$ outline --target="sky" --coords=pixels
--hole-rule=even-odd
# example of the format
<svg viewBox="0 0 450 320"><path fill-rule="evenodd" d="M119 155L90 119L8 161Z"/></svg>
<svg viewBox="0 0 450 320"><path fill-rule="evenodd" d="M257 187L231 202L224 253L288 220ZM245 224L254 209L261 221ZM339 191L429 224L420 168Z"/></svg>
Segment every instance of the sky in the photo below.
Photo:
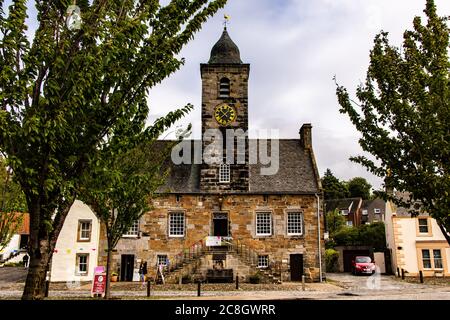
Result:
<svg viewBox="0 0 450 320"><path fill-rule="evenodd" d="M328 167L339 179L346 180L356 176L363 176L376 188L381 187L382 181L370 173L363 167L350 161L349 157L364 154L358 143L359 135L345 114L340 114L335 92L336 88L333 77L353 95L358 84L364 81L369 62L369 55L375 35L382 30L389 32L391 44L398 46L402 45L402 35L405 29L411 29L414 16L424 16L425 0L228 0L228 4L204 24L202 28L179 54L186 59L185 65L177 72L150 91L149 99L150 109L149 124L159 117L188 103L194 104L194 110L174 126L164 137L173 139L176 126L194 125L192 138L201 138L201 90L200 63L206 63L209 59L211 49L221 35L223 29L224 13L232 17L227 30L240 49L242 62L251 64L249 87L249 130L272 129L279 130L279 138L299 138L299 130L303 123L311 123L314 151L321 176ZM450 0L435 0L440 15L450 15ZM31 34L36 23L31 17L29 22ZM35 14L31 0L29 0L30 16Z"/></svg>
<svg viewBox="0 0 450 320"><path fill-rule="evenodd" d="M251 64L249 84L249 130L270 129L279 129L281 138L299 138L298 132L303 123L311 123L314 151L321 176L328 167L339 179L346 180L356 176L363 176L376 188L380 188L383 182L360 165L349 161L350 156L365 155L358 143L359 135L345 114L340 114L335 91L336 87L333 77L353 95L358 84L364 81L369 62L369 55L375 35L382 30L389 32L391 44L398 46L402 45L402 34L407 29L411 29L414 16L424 16L425 0L229 0L227 5L208 21L181 53L186 62L183 68L150 92L151 116L150 121L172 109L191 103L195 106L194 111L177 125L193 124L193 138L201 138L201 91L200 64L208 61L211 48L222 34L224 13L232 17L227 31L240 49L242 62ZM450 0L436 0L439 15L450 15Z"/></svg>

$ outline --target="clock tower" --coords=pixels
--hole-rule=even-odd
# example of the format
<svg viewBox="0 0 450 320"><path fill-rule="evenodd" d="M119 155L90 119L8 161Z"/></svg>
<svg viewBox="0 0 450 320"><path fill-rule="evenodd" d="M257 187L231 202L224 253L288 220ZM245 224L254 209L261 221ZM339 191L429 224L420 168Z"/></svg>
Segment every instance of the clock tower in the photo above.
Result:
<svg viewBox="0 0 450 320"><path fill-rule="evenodd" d="M205 192L248 192L249 169L248 160L248 137L242 136L248 132L248 81L250 68L250 64L245 64L241 61L239 49L230 37L225 26L225 28L220 39L212 48L209 62L201 65L202 91L202 140L203 154L211 154L217 161L205 161L205 157L201 168L200 189ZM210 152L213 145L218 148L223 152ZM218 139L218 132L223 139Z"/></svg>

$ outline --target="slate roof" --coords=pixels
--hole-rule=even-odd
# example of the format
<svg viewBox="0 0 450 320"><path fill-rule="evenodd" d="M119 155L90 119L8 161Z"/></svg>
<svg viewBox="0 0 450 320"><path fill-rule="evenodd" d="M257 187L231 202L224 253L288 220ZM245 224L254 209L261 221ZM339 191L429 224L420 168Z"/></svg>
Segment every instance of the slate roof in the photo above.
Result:
<svg viewBox="0 0 450 320"><path fill-rule="evenodd" d="M338 199L326 200L325 202L325 206L326 212L334 211L336 209L340 210L347 209L348 209L350 214L355 214L359 207L359 205L362 200L361 198L345 198L343 199Z"/></svg>
<svg viewBox="0 0 450 320"><path fill-rule="evenodd" d="M238 46L233 42L225 28L220 39L218 41L213 47L211 53L210 59L208 63L211 64L242 64L240 57L240 52Z"/></svg>
<svg viewBox="0 0 450 320"><path fill-rule="evenodd" d="M361 207L362 210L368 210L369 215L375 214L374 213L374 209L380 209L380 215L384 215L385 214L385 210L386 204L384 200L379 198L372 200L363 200Z"/></svg>
<svg viewBox="0 0 450 320"><path fill-rule="evenodd" d="M396 212L397 216L401 216L410 217L411 215L411 210L415 210L419 209L421 215L428 215L428 213L421 209L420 206L420 202L416 200L415 204L410 206L410 208L400 207L396 207ZM400 192L396 191L395 193L395 197L403 201L408 201L410 198L410 193L408 192Z"/></svg>
<svg viewBox="0 0 450 320"><path fill-rule="evenodd" d="M262 164L250 165L249 182L249 193L315 193L319 192L318 179L312 154L307 150L303 149L299 139L279 139L279 154L280 162L278 172L274 175L269 175L265 176L260 174L261 167L269 167ZM200 178L201 164L185 164L175 165L169 158L165 165L170 167L170 173L166 180L166 183L157 191L172 193L201 193L200 186ZM268 148L270 153L270 144L271 140L268 140ZM194 145L194 140L191 140L191 144ZM167 140L165 143L174 143ZM194 155L192 151L192 159ZM161 143L165 141L158 141Z"/></svg>

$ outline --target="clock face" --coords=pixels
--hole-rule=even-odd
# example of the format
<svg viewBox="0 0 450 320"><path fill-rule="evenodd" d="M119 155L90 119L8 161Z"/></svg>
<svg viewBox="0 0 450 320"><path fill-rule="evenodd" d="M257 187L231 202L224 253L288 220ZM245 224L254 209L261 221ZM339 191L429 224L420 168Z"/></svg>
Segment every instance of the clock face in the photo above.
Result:
<svg viewBox="0 0 450 320"><path fill-rule="evenodd" d="M233 107L226 104L221 104L215 108L214 115L215 118L218 123L223 126L231 124L236 119L237 115L236 111Z"/></svg>

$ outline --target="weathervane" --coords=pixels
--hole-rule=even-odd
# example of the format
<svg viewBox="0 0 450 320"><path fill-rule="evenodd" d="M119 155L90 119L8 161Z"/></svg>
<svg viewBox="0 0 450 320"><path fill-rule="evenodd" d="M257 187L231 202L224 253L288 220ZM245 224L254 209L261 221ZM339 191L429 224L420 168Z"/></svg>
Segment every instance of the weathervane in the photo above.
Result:
<svg viewBox="0 0 450 320"><path fill-rule="evenodd" d="M225 14L224 17L224 27L225 31L227 29L227 25L228 25L231 18L229 15Z"/></svg>

